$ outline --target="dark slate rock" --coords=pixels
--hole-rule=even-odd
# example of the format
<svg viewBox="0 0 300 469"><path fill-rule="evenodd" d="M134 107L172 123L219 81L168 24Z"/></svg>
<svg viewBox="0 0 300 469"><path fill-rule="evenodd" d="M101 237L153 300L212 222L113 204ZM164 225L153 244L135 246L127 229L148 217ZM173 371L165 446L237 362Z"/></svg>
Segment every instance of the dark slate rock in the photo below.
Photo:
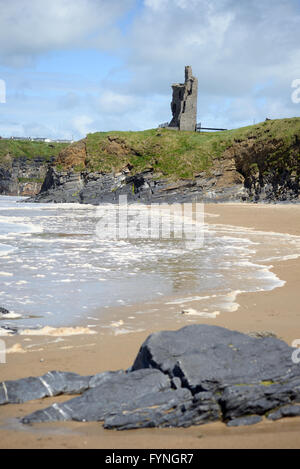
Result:
<svg viewBox="0 0 300 469"><path fill-rule="evenodd" d="M2 307L0 307L0 315L4 315L9 314L9 311L6 309Z"/></svg>
<svg viewBox="0 0 300 469"><path fill-rule="evenodd" d="M72 170L60 172L54 167L50 166L39 194L25 202L60 203L77 203L90 204L119 203L119 195L126 195L129 203L141 202L147 204L153 202L177 203L190 202L197 200L207 202L241 201L247 198L247 192L242 184L236 184L230 187L216 189L217 178L205 176L198 181L190 180L183 180L170 184L169 180L157 177L152 167L136 174L131 174L129 168L125 168L119 174L97 172L91 173L84 171L76 174Z"/></svg>
<svg viewBox="0 0 300 469"><path fill-rule="evenodd" d="M283 342L275 338L256 339L240 333L215 326L201 325L188 326L178 331L169 331L156 333L152 335L144 342L134 363L133 370L144 368L157 368L172 377L180 377L183 386L195 393L199 391L216 391L225 385L236 384L253 384L268 381L286 380L296 375L300 376L300 368L292 363L291 356L293 349Z"/></svg>
<svg viewBox="0 0 300 469"><path fill-rule="evenodd" d="M143 396L147 397L148 394L152 394L167 390L171 390L171 383L168 377L157 370L138 370L140 371L129 373L112 373L106 376L102 379L98 377L99 385L88 390L78 397L59 405L55 404L44 410L37 411L23 419L23 423L44 422L64 420L89 421L102 421L110 414L114 412L123 410L130 409L135 401Z"/></svg>
<svg viewBox="0 0 300 469"><path fill-rule="evenodd" d="M252 415L254 416L251 416L235 419L231 421L230 420L227 424L228 427L234 427L247 426L254 425L261 422L262 421L262 417L256 415Z"/></svg>
<svg viewBox="0 0 300 469"><path fill-rule="evenodd" d="M0 194L9 195L23 195L25 196L37 194L40 190L42 184L38 180L43 179L47 173L48 164L54 160L54 157L49 160L42 157L20 156L15 157L12 155L9 156L8 165L8 169L0 168Z"/></svg>
<svg viewBox="0 0 300 469"><path fill-rule="evenodd" d="M124 370L118 370L120 371L110 372L106 372L98 374L92 376L89 382L89 389L94 388L101 385L107 381L109 381L114 378L122 375L123 376L126 374Z"/></svg>
<svg viewBox="0 0 300 469"><path fill-rule="evenodd" d="M89 387L90 376L84 377L78 375L74 373L69 373L53 371L48 373L41 377L31 377L22 379L15 381L7 381L0 383L0 404L17 403L23 403L32 400L55 396L62 394L80 394Z"/></svg>
<svg viewBox="0 0 300 469"><path fill-rule="evenodd" d="M181 388L181 380L178 378L176 377L171 380L172 386L174 389L178 389Z"/></svg>
<svg viewBox="0 0 300 469"><path fill-rule="evenodd" d="M105 419L104 428L109 429L125 430L141 428L158 427L188 427L192 425L198 425L219 420L220 418L220 409L214 397L211 393L202 393L194 397L187 389L181 388L180 389L151 394L136 400L126 409L109 416Z"/></svg>
<svg viewBox="0 0 300 469"><path fill-rule="evenodd" d="M222 410L224 419L234 419L246 415L254 414L263 415L271 410L288 403L295 402L300 402L300 378L290 379L290 382L266 385L242 386L244 385L227 387L222 394L219 400Z"/></svg>
<svg viewBox="0 0 300 469"><path fill-rule="evenodd" d="M283 397L282 401L276 397L276 393L272 396L266 397L264 392L265 390L263 386L232 386L225 390L219 402L222 408L224 419L235 419L244 415L255 414L263 415L270 410L285 402L288 402L288 397Z"/></svg>
<svg viewBox="0 0 300 469"><path fill-rule="evenodd" d="M14 335L18 333L18 329L19 328L15 327L4 325L5 326L0 326L0 332L3 331L4 333L8 333L9 334ZM1 333L0 335L1 337Z"/></svg>
<svg viewBox="0 0 300 469"><path fill-rule="evenodd" d="M273 420L287 416L300 415L300 383L300 366L292 363L292 354L294 349L275 337L254 338L240 333L213 326L201 325L193 325L174 332L162 332L151 335L143 344L133 365L128 371L105 372L94 376L82 377L76 374L52 372L40 377L0 383L0 404L21 402L64 393L81 395L70 400L38 411L24 418L23 423L45 422L73 420L78 421L105 421L105 428L123 430L127 429L151 427L184 427L222 420L230 426L250 425L259 422L264 415Z"/></svg>
<svg viewBox="0 0 300 469"><path fill-rule="evenodd" d="M269 414L268 414L267 418L274 421L282 418L289 417L293 417L300 416L300 405L290 405L281 408L276 411Z"/></svg>
<svg viewBox="0 0 300 469"><path fill-rule="evenodd" d="M176 419L177 421L183 413L182 408L184 406L189 406L193 399L191 393L186 389L181 388L177 390L169 390L147 394L131 402L125 409L120 409L115 411L105 419L104 427L108 429L116 429L120 430L151 427L168 426L168 421Z"/></svg>

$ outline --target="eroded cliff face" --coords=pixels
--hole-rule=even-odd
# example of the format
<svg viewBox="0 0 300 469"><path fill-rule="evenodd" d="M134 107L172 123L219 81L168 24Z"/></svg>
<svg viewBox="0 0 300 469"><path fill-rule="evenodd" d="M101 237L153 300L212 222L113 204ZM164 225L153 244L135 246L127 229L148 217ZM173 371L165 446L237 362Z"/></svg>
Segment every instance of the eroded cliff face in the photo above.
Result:
<svg viewBox="0 0 300 469"><path fill-rule="evenodd" d="M196 175L194 179L181 179L173 182L157 173L151 168L135 174L126 166L121 172L113 173L87 172L89 171L76 172L72 169L65 171L59 171L54 167L49 168L41 191L33 200L43 202L69 203L73 202L90 204L117 203L121 195L126 195L128 202L156 203L163 202L174 203L189 202L198 200L223 202L227 201L246 200L248 196L245 190L243 176L236 171L232 161L225 161L222 165L218 165L210 174L203 172Z"/></svg>
<svg viewBox="0 0 300 469"><path fill-rule="evenodd" d="M250 201L298 201L300 194L300 136L295 135L293 143L287 147L284 141L280 139L272 139L268 142L263 144L254 138L243 142L238 142L226 152L226 156L233 158L235 162L236 169L245 179L245 187Z"/></svg>
<svg viewBox="0 0 300 469"><path fill-rule="evenodd" d="M194 132L177 132L165 130L156 130L141 132L117 132L92 134L63 150L53 164L49 166L43 185L35 201L47 202L112 203L118 202L120 195L127 195L128 201L153 202L182 202L186 201L223 202L228 201L263 202L300 202L300 119L294 118L266 122L250 127L212 135L200 135Z"/></svg>
<svg viewBox="0 0 300 469"><path fill-rule="evenodd" d="M60 152L55 162L57 166L62 166L66 169L75 168L79 167L80 168L85 168L87 156L85 139L70 145Z"/></svg>
<svg viewBox="0 0 300 469"><path fill-rule="evenodd" d="M221 158L215 159L212 168L195 175L194 179L181 179L171 181L151 168L135 173L131 166L127 165L119 172L101 173L103 172L76 171L70 166L66 171L58 171L55 165L49 168L39 194L34 200L41 202L74 202L94 204L118 202L120 195L127 195L128 201L155 202L180 202L196 200L210 202L242 201L247 202L298 202L300 198L299 180L300 182L299 146L297 142L286 157L279 152L283 144L279 141L271 141L268 146L263 146L253 141L248 142L238 142L226 151Z"/></svg>
<svg viewBox="0 0 300 469"><path fill-rule="evenodd" d="M19 157L15 158L8 155L2 167L0 167L0 195L27 196L33 196L39 193L48 170L49 162L45 162L43 158L39 157L33 158Z"/></svg>
<svg viewBox="0 0 300 469"><path fill-rule="evenodd" d="M35 141L28 139L8 139L0 138L0 194L4 195L25 196L36 195L40 190L48 169L49 165L51 165L62 150L66 148L68 144L61 142L53 142Z"/></svg>

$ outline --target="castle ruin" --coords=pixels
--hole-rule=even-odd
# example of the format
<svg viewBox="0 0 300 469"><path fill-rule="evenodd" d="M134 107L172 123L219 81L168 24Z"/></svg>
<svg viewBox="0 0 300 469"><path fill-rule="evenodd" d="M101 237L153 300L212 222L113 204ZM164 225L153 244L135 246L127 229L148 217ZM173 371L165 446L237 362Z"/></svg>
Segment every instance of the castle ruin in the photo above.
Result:
<svg viewBox="0 0 300 469"><path fill-rule="evenodd" d="M197 123L197 109L198 87L198 80L192 74L192 68L189 66L185 66L185 84L172 84L173 96L171 106L173 117L169 125L170 128L176 128L181 131L195 131Z"/></svg>

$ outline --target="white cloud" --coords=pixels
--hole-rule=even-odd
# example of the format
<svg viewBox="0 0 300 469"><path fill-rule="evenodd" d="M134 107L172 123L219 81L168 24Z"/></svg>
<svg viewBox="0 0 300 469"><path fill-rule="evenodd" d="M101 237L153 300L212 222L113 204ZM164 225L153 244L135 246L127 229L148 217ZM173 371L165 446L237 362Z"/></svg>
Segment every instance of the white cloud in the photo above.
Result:
<svg viewBox="0 0 300 469"><path fill-rule="evenodd" d="M217 0L213 2L206 0L144 0L145 8L132 27L130 38L131 53L127 57L127 65L133 78L127 87L122 86L123 92L137 94L144 97L156 93L171 97L171 83L184 80L184 65L191 65L194 73L199 78L199 120L214 111L216 120L222 119L228 122L230 107L233 105L231 125L235 126L249 119L249 124L255 118L266 116L275 117L281 113L280 108L289 115L300 113L286 97L290 92L290 82L300 75L300 6L297 0L274 0L271 5L269 0L255 1ZM269 98L263 102L255 90L263 84L263 94ZM233 107L243 105L239 112ZM219 109L210 103L219 103Z"/></svg>
<svg viewBox="0 0 300 469"><path fill-rule="evenodd" d="M231 0L218 0L211 2L200 0L185 2L177 0L146 0L146 5L152 5L152 8L146 8L142 16L138 18L132 32L131 42L132 52L128 61L129 66L138 68L142 71L152 67L152 76L161 75L167 67L171 75L183 63L193 65L198 74L208 79L215 82L219 76L231 74L233 79L235 71L244 71L244 83L247 73L253 69L250 77L263 75L271 72L270 67L281 66L288 61L288 57L299 50L298 45L300 41L300 12L296 2L292 0L274 0L271 8L268 0L239 2Z"/></svg>
<svg viewBox="0 0 300 469"><path fill-rule="evenodd" d="M112 114L117 113L124 113L136 107L138 100L134 96L117 93L111 90L106 90L108 91L103 92L100 97L98 102L100 111L103 112Z"/></svg>
<svg viewBox="0 0 300 469"><path fill-rule="evenodd" d="M78 61L78 70L74 66L70 72L47 69L47 59L44 63L44 75L34 71L9 71L9 75L0 77L7 80L8 92L7 104L0 106L12 130L48 133L52 136L70 136L73 132L77 139L89 132L99 130L140 130L155 126L170 119L171 83L184 80L184 65L191 65L199 81L198 121L209 126L234 127L269 118L299 115L300 105L292 102L292 82L300 77L300 11L299 0L240 0L144 0L143 4L138 0L54 0L46 6L41 0L0 0L0 62L16 66L33 64L40 56L47 57L48 52L94 48L117 53L117 61L108 61L102 67L100 54L98 63L88 62L88 70ZM134 3L142 6L126 17ZM125 13L124 30L120 32L120 19ZM37 122L43 122L44 128L32 122L32 115ZM17 120L23 123L18 128Z"/></svg>
<svg viewBox="0 0 300 469"><path fill-rule="evenodd" d="M85 115L78 115L80 116L75 116L72 120L72 126L76 133L80 135L82 137L86 136L88 133L93 132L99 130L92 125L94 121L92 117Z"/></svg>
<svg viewBox="0 0 300 469"><path fill-rule="evenodd" d="M108 50L117 45L120 38L116 23L117 19L123 15L133 3L133 0L87 0L52 0L48 2L37 0L9 0L0 0L1 15L0 20L0 56L2 63L12 66L23 66L32 65L38 55L54 50L73 48L97 47Z"/></svg>
<svg viewBox="0 0 300 469"><path fill-rule="evenodd" d="M144 2L145 6L156 11L161 11L171 5L170 0L145 0ZM198 5L199 4L199 0L172 0L172 4L176 7L183 9L190 8ZM209 4L207 4L207 7L209 7Z"/></svg>
<svg viewBox="0 0 300 469"><path fill-rule="evenodd" d="M145 6L156 11L160 10L165 7L168 3L168 0L145 0L144 3Z"/></svg>

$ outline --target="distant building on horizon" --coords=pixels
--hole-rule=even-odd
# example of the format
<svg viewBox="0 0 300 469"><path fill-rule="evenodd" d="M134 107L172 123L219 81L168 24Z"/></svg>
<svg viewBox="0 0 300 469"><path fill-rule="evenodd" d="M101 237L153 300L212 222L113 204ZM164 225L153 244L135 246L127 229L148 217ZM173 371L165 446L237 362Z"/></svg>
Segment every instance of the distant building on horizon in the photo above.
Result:
<svg viewBox="0 0 300 469"><path fill-rule="evenodd" d="M8 137L7 139L19 141L28 141L46 143L74 143L74 140L62 139L54 139L39 137L24 137L10 136L12 137ZM0 137L0 138L5 139L5 137Z"/></svg>

